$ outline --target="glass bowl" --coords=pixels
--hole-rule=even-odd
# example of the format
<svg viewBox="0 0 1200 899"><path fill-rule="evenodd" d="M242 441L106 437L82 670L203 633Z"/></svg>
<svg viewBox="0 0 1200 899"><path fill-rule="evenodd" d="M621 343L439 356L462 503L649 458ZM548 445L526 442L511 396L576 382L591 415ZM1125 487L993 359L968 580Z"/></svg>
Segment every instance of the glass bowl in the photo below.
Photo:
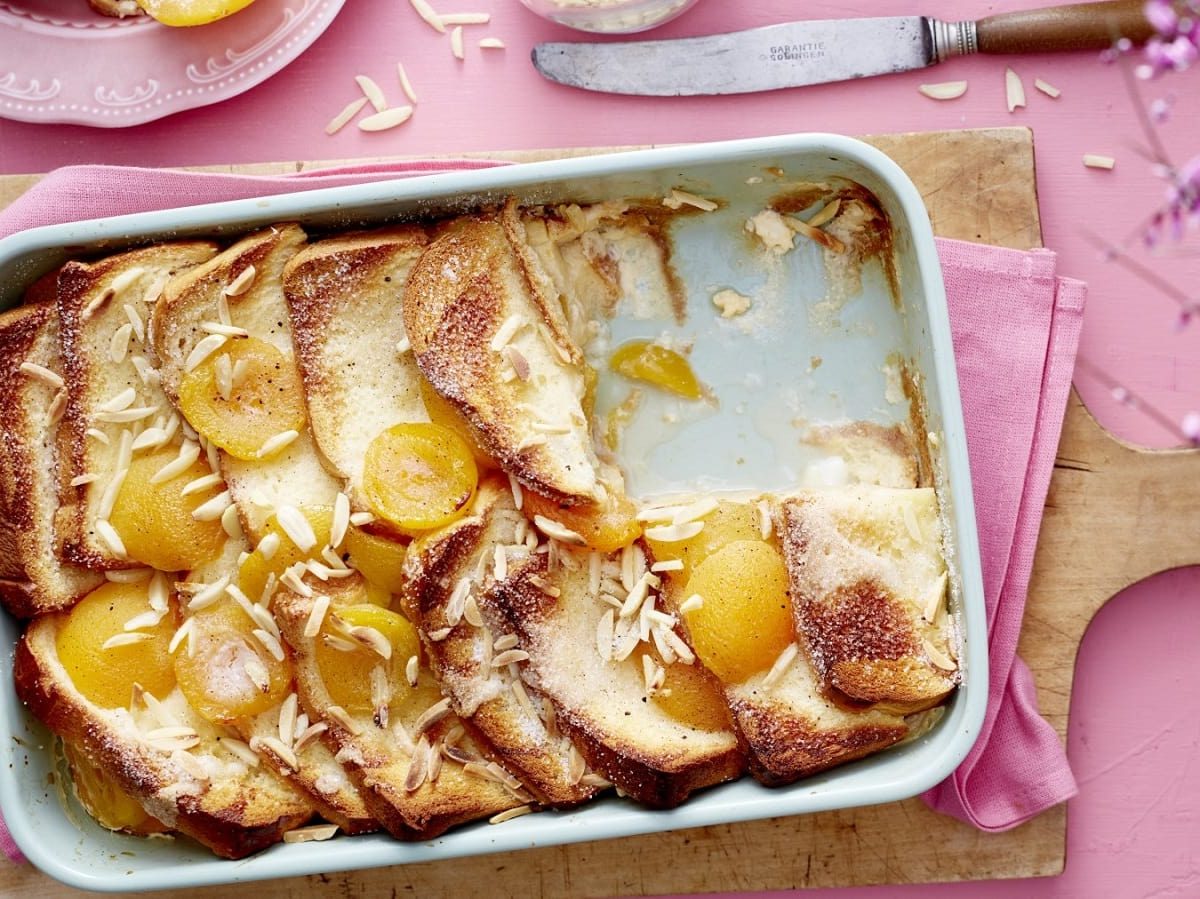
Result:
<svg viewBox="0 0 1200 899"><path fill-rule="evenodd" d="M696 4L699 0L520 0L526 7L546 19L584 31L606 33L631 33L647 30L675 18Z"/></svg>

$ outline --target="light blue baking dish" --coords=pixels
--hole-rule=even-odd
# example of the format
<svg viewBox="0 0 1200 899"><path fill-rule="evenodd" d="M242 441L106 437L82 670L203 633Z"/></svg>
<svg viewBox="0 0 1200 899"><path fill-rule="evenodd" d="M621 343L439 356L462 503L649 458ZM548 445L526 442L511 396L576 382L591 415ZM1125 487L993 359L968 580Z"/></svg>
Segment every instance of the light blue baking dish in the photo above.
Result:
<svg viewBox="0 0 1200 899"><path fill-rule="evenodd" d="M12 649L0 658L0 807L17 843L36 866L69 885L99 891L129 891L211 885L435 860L888 802L913 796L949 776L975 742L983 720L987 693L986 622L969 468L945 294L930 224L917 189L894 162L867 144L836 135L804 134L570 159L282 195L39 228L0 241L0 303L11 306L34 278L70 257L118 250L141 243L192 236L227 238L272 222L294 220L317 229L358 227L467 209L513 195L528 203L656 197L678 187L724 201L720 211L683 218L673 232L675 267L687 288L690 314L684 326L654 324L650 335L666 330L695 341L693 364L721 399L721 412L668 433L632 475L634 489L647 494L698 481L770 489L786 485L803 463L770 437L771 423L794 413L812 420L848 417L890 423L908 411L885 401L887 356L897 351L922 375L928 430L941 438L931 445L944 517L952 586L951 609L961 626L964 681L936 726L914 742L786 787L768 790L747 779L705 791L674 811L648 811L613 796L572 812L529 815L497 826L473 824L426 843L404 844L378 834L313 844L279 845L245 861L220 861L191 841L148 840L115 835L96 826L52 781L52 738L19 704L12 689ZM742 223L789 183L832 179L856 181L876 196L893 223L895 268L902 301L897 305L877 264L864 270L862 292L822 326L806 310L825 293L824 272L816 247L800 247L773 273L752 265ZM776 289L778 302L757 304L739 329L715 317L709 297L720 286L759 296ZM19 632L18 622L0 614L0 645L13 647ZM614 322L618 338L647 330L647 322ZM810 372L812 356L822 356L823 364Z"/></svg>

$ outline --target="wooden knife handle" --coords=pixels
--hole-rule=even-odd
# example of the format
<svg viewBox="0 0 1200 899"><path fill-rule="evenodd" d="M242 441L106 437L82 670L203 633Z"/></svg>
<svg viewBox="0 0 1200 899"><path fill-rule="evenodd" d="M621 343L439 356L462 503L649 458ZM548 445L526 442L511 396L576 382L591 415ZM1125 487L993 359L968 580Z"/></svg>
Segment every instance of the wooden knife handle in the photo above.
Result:
<svg viewBox="0 0 1200 899"><path fill-rule="evenodd" d="M1144 14L1144 0L1109 0L1109 2L1093 2L1000 14L981 19L976 24L978 48L980 53L1007 54L1073 50L1101 49L1111 46L1119 36L1127 38L1136 44L1143 43L1156 33Z"/></svg>

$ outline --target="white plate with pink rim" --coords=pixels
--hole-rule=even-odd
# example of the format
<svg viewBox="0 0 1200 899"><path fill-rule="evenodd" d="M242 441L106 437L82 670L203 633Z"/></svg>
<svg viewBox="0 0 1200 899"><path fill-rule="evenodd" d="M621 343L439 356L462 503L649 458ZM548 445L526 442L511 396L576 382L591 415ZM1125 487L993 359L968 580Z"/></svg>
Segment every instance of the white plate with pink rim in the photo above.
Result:
<svg viewBox="0 0 1200 899"><path fill-rule="evenodd" d="M128 127L233 97L255 86L294 60L328 27L345 0L258 0L238 13L208 25L185 28L164 27L147 16L112 18L93 12L85 0L0 0L0 117L30 122L81 124L102 127Z"/></svg>

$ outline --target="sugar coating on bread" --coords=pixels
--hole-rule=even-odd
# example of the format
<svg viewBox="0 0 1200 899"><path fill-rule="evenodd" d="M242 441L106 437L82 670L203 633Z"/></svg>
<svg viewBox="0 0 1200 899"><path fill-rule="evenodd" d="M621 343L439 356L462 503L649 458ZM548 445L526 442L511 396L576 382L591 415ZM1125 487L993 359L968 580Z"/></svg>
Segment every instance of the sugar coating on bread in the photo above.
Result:
<svg viewBox="0 0 1200 899"><path fill-rule="evenodd" d="M897 710L916 711L936 703L958 683L953 627L944 605L947 581L936 495L931 487L905 490L860 485L836 490L804 491L781 504L781 537L792 587L795 622L816 670L825 684L856 700L884 704Z"/></svg>
<svg viewBox="0 0 1200 899"><path fill-rule="evenodd" d="M726 696L736 724L748 743L751 770L756 778L767 785L778 786L878 751L903 739L909 732L903 717L873 710L853 711L841 708L827 698L807 659L800 653L782 674L773 679L764 671L742 683L725 687Z"/></svg>
<svg viewBox="0 0 1200 899"><path fill-rule="evenodd" d="M595 503L603 494L596 475L598 466L583 405L586 388L586 363L570 333L554 285L529 246L516 207L511 203L502 210L459 219L436 236L411 271L405 291L404 312L406 331L422 372L436 390L458 407L470 424L483 448L527 488L568 505Z"/></svg>
<svg viewBox="0 0 1200 899"><path fill-rule="evenodd" d="M150 321L168 280L212 258L217 248L209 242L164 244L121 254L91 264L68 262L58 276L57 295L67 400L59 437L60 477L60 506L55 523L63 541L62 554L67 560L94 568L127 568L137 565L104 538L100 522L106 521L133 454L132 441L153 429L164 435L157 446L178 445L182 438L180 424L160 386L155 350L150 335Z"/></svg>
<svg viewBox="0 0 1200 899"><path fill-rule="evenodd" d="M519 640L489 602L476 600L496 584L496 554L505 555L505 566L526 560L538 545L538 535L515 508L507 483L485 481L470 516L447 528L409 555L406 567L408 582L405 604L413 610L434 671L458 715L483 737L481 748L489 756L516 774L540 803L560 807L574 806L594 796L600 786L570 739L558 729L552 703L521 679L518 660L503 665L495 662L516 648Z"/></svg>
<svg viewBox="0 0 1200 899"><path fill-rule="evenodd" d="M421 375L412 352L407 349L403 317L403 290L409 271L426 244L424 229L411 225L325 240L308 246L289 261L284 273L284 288L315 442L330 471L343 480L354 511L370 511L361 490L366 448L378 434L395 424L429 420L421 394Z"/></svg>
<svg viewBox="0 0 1200 899"><path fill-rule="evenodd" d="M51 301L23 306L0 314L0 425L6 437L0 444L0 600L13 615L23 618L71 606L78 599L104 581L102 574L55 558L59 542L54 525L58 502L59 452L56 438L59 412L66 402L56 309Z"/></svg>

